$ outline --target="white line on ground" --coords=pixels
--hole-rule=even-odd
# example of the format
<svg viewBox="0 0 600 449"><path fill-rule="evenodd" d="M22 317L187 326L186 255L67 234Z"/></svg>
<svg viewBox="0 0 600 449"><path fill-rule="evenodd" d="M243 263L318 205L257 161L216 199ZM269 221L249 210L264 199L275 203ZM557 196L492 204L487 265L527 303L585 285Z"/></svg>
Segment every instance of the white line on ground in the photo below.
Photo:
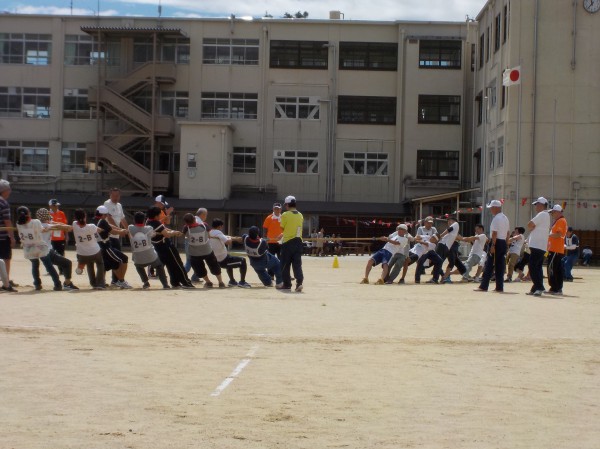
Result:
<svg viewBox="0 0 600 449"><path fill-rule="evenodd" d="M224 380L211 394L212 397L218 397L233 381L237 377L238 377L248 364L249 364L260 346L256 345L251 348L246 355L246 358L242 359L227 378L224 379Z"/></svg>

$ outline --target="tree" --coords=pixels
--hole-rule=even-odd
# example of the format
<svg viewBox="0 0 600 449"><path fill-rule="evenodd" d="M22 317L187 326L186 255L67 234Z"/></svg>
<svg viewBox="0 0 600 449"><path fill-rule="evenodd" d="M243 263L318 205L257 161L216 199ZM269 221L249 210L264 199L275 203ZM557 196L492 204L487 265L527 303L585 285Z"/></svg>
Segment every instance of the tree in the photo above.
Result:
<svg viewBox="0 0 600 449"><path fill-rule="evenodd" d="M284 13L283 18L291 18L306 19L309 15L310 14L306 11L302 12L301 11L297 11L295 14L291 14L287 12Z"/></svg>

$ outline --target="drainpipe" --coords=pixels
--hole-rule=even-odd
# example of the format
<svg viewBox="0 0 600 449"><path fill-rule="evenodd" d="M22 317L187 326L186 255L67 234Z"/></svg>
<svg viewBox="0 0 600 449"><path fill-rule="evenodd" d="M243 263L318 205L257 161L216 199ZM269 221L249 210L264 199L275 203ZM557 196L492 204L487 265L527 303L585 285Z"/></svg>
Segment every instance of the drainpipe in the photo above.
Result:
<svg viewBox="0 0 600 449"><path fill-rule="evenodd" d="M157 47L157 33L153 32L153 50L152 73L151 85L152 87L152 108L151 121L150 144L150 148L151 152L150 157L150 172L149 195L152 198L154 189L154 172L155 150L155 140L156 102L156 90L157 86L156 79Z"/></svg>
<svg viewBox="0 0 600 449"><path fill-rule="evenodd" d="M532 100L533 106L531 123L532 121L531 158L530 192L530 197L533 198L535 190L535 165L536 157L535 159L536 139L536 122L537 100L537 60L538 38L539 5L539 0L536 0L535 4L534 23L533 59L532 88Z"/></svg>

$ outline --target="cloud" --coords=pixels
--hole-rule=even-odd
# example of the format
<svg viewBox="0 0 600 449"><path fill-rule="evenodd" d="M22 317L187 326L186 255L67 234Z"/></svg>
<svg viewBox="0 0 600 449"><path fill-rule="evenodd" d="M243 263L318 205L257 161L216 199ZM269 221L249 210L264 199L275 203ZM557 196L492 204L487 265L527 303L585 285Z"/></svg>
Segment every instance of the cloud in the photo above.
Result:
<svg viewBox="0 0 600 449"><path fill-rule="evenodd" d="M286 12L293 13L299 10L309 12L309 19L328 19L330 10L335 9L341 11L347 20L382 20L386 21L405 20L446 21L464 21L466 15L473 17L478 13L485 4L485 0L377 0L370 2L351 0L339 0L334 3L328 3L321 0L304 0L300 3L296 0L258 0L250 3L245 0L231 0L226 3L222 2L200 2L196 0L161 0L164 15L169 15L169 10L177 10L176 17L184 17L188 14L194 18L197 14L204 17L226 17L230 15L261 17L267 12L277 18L282 16ZM118 3L148 5L157 6L157 0L112 0Z"/></svg>
<svg viewBox="0 0 600 449"><path fill-rule="evenodd" d="M24 5L20 5L10 10L10 12L17 14L49 15L78 15L76 16L96 15L96 11L91 9L75 8L72 9L68 7L42 6ZM113 9L101 10L100 15L105 16L113 16L118 15L118 11Z"/></svg>

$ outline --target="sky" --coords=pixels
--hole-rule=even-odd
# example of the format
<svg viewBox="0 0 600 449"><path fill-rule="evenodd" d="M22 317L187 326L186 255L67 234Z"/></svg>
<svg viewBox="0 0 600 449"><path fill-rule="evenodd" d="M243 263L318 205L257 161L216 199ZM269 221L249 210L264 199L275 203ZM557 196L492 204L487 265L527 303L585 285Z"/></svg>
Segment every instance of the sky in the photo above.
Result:
<svg viewBox="0 0 600 449"><path fill-rule="evenodd" d="M473 19L479 12L487 0L375 0L371 1L359 0L256 0L252 1L244 0L210 1L200 0L135 0L131 1L119 0L0 0L0 12L27 14L86 15L96 15L99 9L102 16L138 16L157 17L159 1L162 6L162 17L201 18L228 17L232 14L240 18L259 18L268 14L275 18L281 18L285 12L292 13L299 11L309 13L308 19L328 19L330 10L341 11L345 20L381 20L385 21L406 20L433 21L464 21L467 15Z"/></svg>

